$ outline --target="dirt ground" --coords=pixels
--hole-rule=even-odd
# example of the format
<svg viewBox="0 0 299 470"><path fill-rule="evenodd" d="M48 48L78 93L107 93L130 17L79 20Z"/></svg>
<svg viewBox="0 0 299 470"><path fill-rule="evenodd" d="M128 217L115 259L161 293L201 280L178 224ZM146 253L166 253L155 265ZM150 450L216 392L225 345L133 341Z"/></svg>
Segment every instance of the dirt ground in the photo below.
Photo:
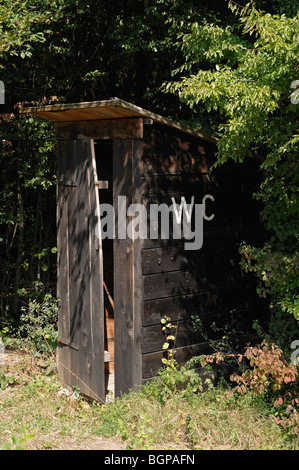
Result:
<svg viewBox="0 0 299 470"><path fill-rule="evenodd" d="M65 439L59 438L56 443L52 441L53 437L50 436L45 439L47 443L52 440L50 450L114 450L125 450L125 444L121 441L109 439L98 437L93 440L86 442L79 443L69 438ZM34 439L26 444L26 450L39 450L43 448L47 451L47 446L40 440Z"/></svg>

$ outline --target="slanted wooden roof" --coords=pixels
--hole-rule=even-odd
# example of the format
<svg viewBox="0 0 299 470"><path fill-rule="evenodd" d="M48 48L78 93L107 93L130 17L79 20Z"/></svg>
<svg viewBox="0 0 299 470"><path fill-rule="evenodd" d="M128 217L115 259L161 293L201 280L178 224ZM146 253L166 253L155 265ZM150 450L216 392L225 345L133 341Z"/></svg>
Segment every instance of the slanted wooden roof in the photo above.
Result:
<svg viewBox="0 0 299 470"><path fill-rule="evenodd" d="M118 98L112 98L107 100L67 104L45 105L21 108L20 115L28 114L49 120L55 123L78 121L94 121L112 119L139 117L149 118L158 123L172 127L212 143L216 143L217 139L181 125L178 123L165 118L135 105L127 102Z"/></svg>

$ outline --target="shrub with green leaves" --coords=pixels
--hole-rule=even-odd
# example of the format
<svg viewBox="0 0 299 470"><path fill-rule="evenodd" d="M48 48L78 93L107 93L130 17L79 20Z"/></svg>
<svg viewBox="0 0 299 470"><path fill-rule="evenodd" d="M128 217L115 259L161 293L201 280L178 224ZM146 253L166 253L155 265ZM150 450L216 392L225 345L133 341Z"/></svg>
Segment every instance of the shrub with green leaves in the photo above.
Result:
<svg viewBox="0 0 299 470"><path fill-rule="evenodd" d="M261 281L259 288L261 295L270 294L275 305L299 319L298 306L298 217L299 213L298 194L299 172L298 149L299 140L298 129L298 98L294 100L298 78L299 24L298 12L292 16L266 13L258 10L252 1L243 7L232 1L228 4L238 20L238 24L223 24L202 19L189 24L189 31L181 37L182 49L185 55L185 64L173 72L176 80L165 85L166 90L175 94L195 112L203 105L210 115L219 117L213 121L213 132L219 138L216 165L220 165L231 159L239 164L249 157L259 161L264 180L255 196L263 205L261 216L269 235L269 241L266 248L242 247L247 269L252 268ZM288 13L296 10L289 7Z"/></svg>
<svg viewBox="0 0 299 470"><path fill-rule="evenodd" d="M281 252L276 252L271 248L271 244L267 244L262 248L256 248L244 243L240 248L240 252L243 256L241 264L246 272L253 272L258 276L259 280L257 290L260 296L265 297L270 294L271 295L273 307L279 306L281 310L292 315L299 321L299 298L298 294L299 264L299 251L288 255Z"/></svg>
<svg viewBox="0 0 299 470"><path fill-rule="evenodd" d="M263 344L247 348L244 354L239 356L240 362L246 360L249 364L241 375L235 374L231 375L231 380L236 383L235 391L245 395L250 390L259 395L263 395L268 401L272 402L274 407L277 408L275 422L289 429L299 435L299 395L298 390L299 378L298 367L294 364L287 361L283 353L279 347L273 343L264 342Z"/></svg>
<svg viewBox="0 0 299 470"><path fill-rule="evenodd" d="M58 316L58 301L50 294L46 294L42 302L40 303L35 300L30 301L27 309L23 308L23 313L21 316L21 325L19 329L20 334L25 336L36 348L37 350L45 352L53 352L56 348L58 336L57 326Z"/></svg>

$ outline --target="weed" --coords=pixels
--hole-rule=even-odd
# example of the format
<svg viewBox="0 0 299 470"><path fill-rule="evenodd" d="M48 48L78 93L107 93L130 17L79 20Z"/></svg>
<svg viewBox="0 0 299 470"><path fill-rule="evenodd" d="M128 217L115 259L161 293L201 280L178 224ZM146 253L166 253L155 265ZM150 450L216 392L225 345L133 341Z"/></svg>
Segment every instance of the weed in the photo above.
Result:
<svg viewBox="0 0 299 470"><path fill-rule="evenodd" d="M33 439L35 435L35 431L31 433L28 433L28 432L24 425L22 426L23 432L23 436L21 437L15 434L12 434L12 435L8 442L3 443L1 447L1 450L25 450L24 445L29 441Z"/></svg>
<svg viewBox="0 0 299 470"><path fill-rule="evenodd" d="M32 344L33 344L38 351L42 351L48 353L54 353L57 345L58 333L57 329L58 311L58 303L57 299L53 298L51 294L46 294L42 302L38 303L35 299L29 302L28 308L22 307L23 313L20 318L22 323L19 329L19 334L27 339Z"/></svg>
<svg viewBox="0 0 299 470"><path fill-rule="evenodd" d="M139 414L140 421L137 428L137 424L126 423L125 424L123 420L119 420L119 431L121 434L123 441L127 441L127 445L126 449L129 450L135 449L148 450L154 449L155 440L154 438L155 436L154 429L151 425L152 420L150 416L146 416L143 412Z"/></svg>
<svg viewBox="0 0 299 470"><path fill-rule="evenodd" d="M9 386L17 383L17 379L13 376L10 376L1 371L0 372L0 389L3 390Z"/></svg>

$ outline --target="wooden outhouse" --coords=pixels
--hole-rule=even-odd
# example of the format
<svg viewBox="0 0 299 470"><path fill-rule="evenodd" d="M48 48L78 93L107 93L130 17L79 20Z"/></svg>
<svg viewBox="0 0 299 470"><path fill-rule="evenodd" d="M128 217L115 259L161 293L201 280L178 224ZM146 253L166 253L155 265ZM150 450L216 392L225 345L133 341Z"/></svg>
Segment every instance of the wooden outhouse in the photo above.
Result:
<svg viewBox="0 0 299 470"><path fill-rule="evenodd" d="M38 116L54 122L57 141L58 164L57 170L58 296L60 300L59 317L58 369L62 382L70 386L79 386L82 394L100 401L105 399L108 378L114 377L116 396L138 386L156 375L162 365L164 334L161 328L161 318L167 315L177 327L175 348L177 361L181 364L193 356L209 352L209 338L217 339L233 330L235 340L246 340L252 320L262 315L264 307L256 295L254 281L240 269L239 243L243 240L257 244L263 236L257 204L251 198L258 184L258 165L252 161L241 164L227 163L211 173L210 168L215 161L216 140L119 99L113 98L103 101L24 108L21 113ZM188 237L183 230L178 235L180 211L190 221ZM175 201L177 210L170 212L168 222L162 221L160 206L169 208ZM114 224L108 227L108 207L114 210ZM145 207L140 219L135 209Z"/></svg>

